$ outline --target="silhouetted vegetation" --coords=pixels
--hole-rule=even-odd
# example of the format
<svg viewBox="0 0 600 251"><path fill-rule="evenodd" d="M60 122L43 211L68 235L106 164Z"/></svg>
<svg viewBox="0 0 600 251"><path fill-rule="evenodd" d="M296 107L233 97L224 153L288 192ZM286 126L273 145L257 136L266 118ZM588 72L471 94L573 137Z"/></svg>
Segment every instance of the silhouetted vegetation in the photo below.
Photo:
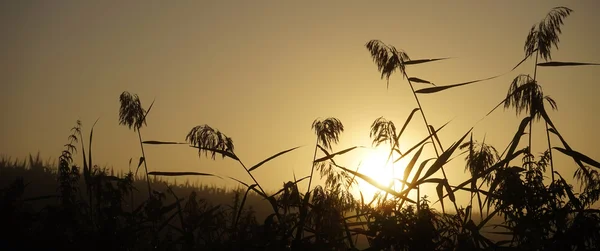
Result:
<svg viewBox="0 0 600 251"><path fill-rule="evenodd" d="M447 59L411 59L406 52L377 40L368 41L366 48L389 86L389 77L398 72L406 79L415 99L416 106L398 131L394 122L381 117L373 122L370 133L374 145L389 147L388 162L395 163L405 158L410 159L402 174L390 184L381 184L357 170L353 170L337 163L336 156L350 153L359 146L335 150L345 128L337 118L317 119L312 124L316 139L310 175L291 181L284 181L282 189L272 192L266 191L253 171L297 149L293 147L277 153L253 165L248 165L236 154L233 140L224 133L208 125L199 125L191 128L184 142L144 140L140 131L154 103L145 109L137 95L124 92L120 97L119 124L127 126L138 134L142 156L132 171L117 173L95 165L92 158L93 125L87 138L87 153L81 124L78 120L56 165L42 162L39 157L30 156L28 161L11 160L7 157L0 159L0 249L17 250L37 247L74 250L376 250L598 250L600 246L600 211L592 206L600 197L600 163L571 148L546 111L545 102L557 110L557 102L545 94L536 79L538 67L595 65L591 63L549 61L553 46L557 48L563 20L573 11L562 6L551 10L548 15L531 29L524 46L525 57L509 73L535 54L534 76L519 73L510 85L507 96L485 116L500 106L515 110L517 116L526 113L510 142L500 154L498 148L474 139L471 128L450 145L444 145L438 136L446 125L438 126L430 124L418 97L495 78L495 77L436 87L429 81L408 74L408 67ZM241 188L234 190L161 181L161 177L215 176L211 173L168 171L148 172L144 146L149 144L167 147L174 144L185 144L197 149L199 157L228 158L237 161L254 183L248 184L235 177L224 177L238 182ZM562 154L572 158L577 169L573 174L582 192L576 193L554 166L553 154ZM400 150L401 137L418 111L428 136L418 142L401 142L412 146L405 151ZM471 177L461 182L449 181L444 166L461 154L465 155L465 170ZM541 120L546 124L547 148L537 157L532 150L532 123ZM370 201L355 197L349 192L360 178L378 188L381 192ZM434 184L441 212L431 208L431 198L421 192L420 186ZM456 193L466 193L471 197L467 205L457 204ZM324 184L313 186L315 171L326 180ZM83 160L81 165L74 163L73 157L79 150ZM416 91L413 83L433 85ZM435 157L426 157L426 148L432 148ZM300 182L307 182L307 191L299 189ZM529 141L524 145L519 143L526 133ZM137 175L144 164L143 174Z"/></svg>

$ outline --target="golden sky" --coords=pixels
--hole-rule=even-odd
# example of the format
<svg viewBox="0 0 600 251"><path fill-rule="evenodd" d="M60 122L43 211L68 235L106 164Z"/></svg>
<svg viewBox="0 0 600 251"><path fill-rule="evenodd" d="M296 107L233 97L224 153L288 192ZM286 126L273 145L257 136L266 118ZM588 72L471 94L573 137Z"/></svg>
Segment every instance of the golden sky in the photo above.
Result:
<svg viewBox="0 0 600 251"><path fill-rule="evenodd" d="M141 155L136 133L118 125L119 95L124 91L137 93L146 107L157 98L142 134L146 140L184 141L189 130L196 125L207 124L233 138L237 155L249 166L278 152L299 145L303 147L268 163L253 173L267 189L275 190L284 182L309 175L315 139L311 124L315 118L338 117L346 127L337 150L356 145L370 146L369 127L380 116L393 120L400 127L416 104L407 82L398 75L392 77L388 91L365 46L370 39L378 39L404 50L412 59L446 57L453 59L408 67L409 75L429 80L440 86L488 77L507 72L524 57L523 47L529 28L543 18L552 7L565 6L575 10L565 21L558 50L552 53L554 61L600 62L598 1L583 1L376 1L127 1L14 1L0 3L2 41L0 45L0 114L3 119L0 130L0 154L19 158L40 151L44 159L58 157L76 120L81 118L86 134L96 119L100 118L94 132L94 158L97 164L127 171L130 157L136 159ZM480 123L475 123L506 96L511 80L520 73L532 74L534 62L530 60L512 72L492 80L419 97L430 123L438 126L453 120L439 135L447 148L475 124L474 137L496 146L500 153L510 141L521 119L512 111L499 109ZM545 93L558 101L559 111L550 112L555 124L573 148L595 159L599 159L597 126L600 122L597 98L599 67L538 68L537 78ZM251 180L233 160L199 159L194 149L181 146L146 146L148 169L164 171L198 171ZM426 134L420 117L416 115L408 129L405 148L422 139ZM461 156L446 167L452 185L467 179ZM564 156L556 156L557 170L566 178L570 178L576 165ZM340 161L351 169L370 151L362 149L345 155ZM534 127L534 153L542 152L545 139L542 123ZM208 183L236 185L228 180L205 178Z"/></svg>

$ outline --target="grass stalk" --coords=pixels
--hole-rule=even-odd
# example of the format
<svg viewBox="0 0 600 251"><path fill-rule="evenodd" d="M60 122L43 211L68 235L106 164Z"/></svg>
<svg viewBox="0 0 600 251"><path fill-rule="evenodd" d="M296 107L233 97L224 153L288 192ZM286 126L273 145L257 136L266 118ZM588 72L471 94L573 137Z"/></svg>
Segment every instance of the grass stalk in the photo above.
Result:
<svg viewBox="0 0 600 251"><path fill-rule="evenodd" d="M433 134L434 133L430 130L433 128L430 127L425 115L424 111L414 89L412 82L409 79L408 82L419 109L428 132L436 154L436 158L440 156L436 146L435 140ZM447 177L444 167L442 165L441 169L443 176L445 180L448 180ZM457 205L455 201L452 201L453 204L458 215L459 210ZM405 72L405 76L408 80L409 77L408 77ZM440 143L440 148L441 146L441 141Z"/></svg>
<svg viewBox="0 0 600 251"><path fill-rule="evenodd" d="M309 181L306 194L308 194L310 191L310 189L312 182L315 166L314 160L315 162L316 158L316 157L318 145L318 137L317 135L317 140L315 146L314 151L312 164L310 178L309 176Z"/></svg>
<svg viewBox="0 0 600 251"><path fill-rule="evenodd" d="M263 194L264 195L266 196L266 193L254 176L253 176L251 172L244 164L241 160L237 160L252 179L257 186Z"/></svg>
<svg viewBox="0 0 600 251"><path fill-rule="evenodd" d="M144 158L143 162L145 170L147 184L148 190L148 194L150 198L151 195L151 187L148 172L147 164L147 160L145 156L145 153L141 134L139 126L137 129L138 137L142 154L143 160Z"/></svg>

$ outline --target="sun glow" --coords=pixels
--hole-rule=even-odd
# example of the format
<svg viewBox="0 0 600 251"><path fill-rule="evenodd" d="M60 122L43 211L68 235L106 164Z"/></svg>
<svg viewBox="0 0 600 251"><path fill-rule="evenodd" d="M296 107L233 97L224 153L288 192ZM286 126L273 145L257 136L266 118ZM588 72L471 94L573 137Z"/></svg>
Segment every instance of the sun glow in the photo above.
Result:
<svg viewBox="0 0 600 251"><path fill-rule="evenodd" d="M361 155L357 161L357 165L359 165L358 172L371 178L383 186L387 187L395 181L392 187L395 191L399 191L401 188L401 183L395 179L402 178L405 166L407 165L405 158L395 163L392 162L398 157L396 153L388 162L389 148L380 147L367 150ZM359 198L361 193L363 194L365 202L366 203L370 202L374 195L380 190L363 179L357 178L358 186L355 186L354 192Z"/></svg>

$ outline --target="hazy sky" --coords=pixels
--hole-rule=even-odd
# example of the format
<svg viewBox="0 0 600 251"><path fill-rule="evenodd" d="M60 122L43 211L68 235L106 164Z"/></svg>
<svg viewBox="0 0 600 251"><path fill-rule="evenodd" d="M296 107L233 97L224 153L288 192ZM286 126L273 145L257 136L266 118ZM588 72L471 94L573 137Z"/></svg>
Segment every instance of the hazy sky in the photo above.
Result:
<svg viewBox="0 0 600 251"><path fill-rule="evenodd" d="M0 114L3 119L0 130L0 154L21 158L38 150L45 159L58 157L76 120L82 119L86 135L95 119L100 118L94 132L94 159L98 165L127 171L129 159L141 156L137 135L126 127L118 125L119 95L125 91L139 94L146 108L155 97L155 104L148 118L148 127L141 129L145 140L184 141L189 130L196 125L207 124L233 138L237 155L249 166L279 151L299 145L305 146L269 163L254 172L258 180L272 191L284 182L308 175L316 139L310 125L318 117L338 117L346 127L337 150L356 145L370 146L369 126L379 116L394 120L399 127L416 104L407 82L398 75L392 77L388 91L364 44L372 39L379 39L406 51L411 58L453 57L449 60L409 67L408 74L444 85L484 78L506 72L524 57L523 47L529 28L543 18L552 7L565 6L575 10L565 21L559 51L552 51L555 61L600 62L598 1L583 1L194 1L5 1L0 4L0 30L4 36L0 45ZM599 159L597 80L600 68L591 67L538 68L537 78L545 93L557 101L560 110L550 113L558 128L573 148L595 159ZM513 72L493 80L420 97L429 122L437 126L453 120L440 134L444 146L450 146L505 96L511 81L520 73L533 73L534 61L528 61ZM233 160L199 159L194 149L181 146L146 146L149 170L207 172L251 181ZM521 119L512 112L500 109L474 127L475 138L492 144L502 151L510 141ZM426 135L422 122L417 115L408 130L404 150ZM461 156L446 167L452 185L465 181L464 163ZM557 169L565 177L572 177L575 164L564 156L557 156ZM371 150L357 150L339 160L352 169ZM545 143L543 124L534 126L534 152L541 152ZM235 184L208 177L205 182L217 184Z"/></svg>

